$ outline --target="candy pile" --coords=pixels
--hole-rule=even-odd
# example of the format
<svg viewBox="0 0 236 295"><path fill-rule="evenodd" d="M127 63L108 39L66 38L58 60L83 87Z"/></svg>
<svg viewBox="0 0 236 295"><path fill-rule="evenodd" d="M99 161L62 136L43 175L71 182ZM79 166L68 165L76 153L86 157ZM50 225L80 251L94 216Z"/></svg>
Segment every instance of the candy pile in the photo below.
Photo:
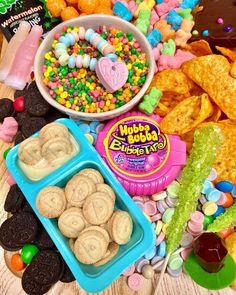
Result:
<svg viewBox="0 0 236 295"><path fill-rule="evenodd" d="M166 231L174 213L176 203L178 202L177 196L177 192L179 188L179 178L169 185L166 190L149 197L143 196L136 196L132 198L152 224L156 242L147 254L122 274L128 277L128 284L131 289L137 291L141 288L144 282L144 278L149 279L153 278L155 271L160 272L163 266L165 258L167 254L166 243ZM192 246L195 239L204 232L208 230L209 225L214 225L214 221L217 217L225 212L229 207L233 205L236 200L235 191L235 186L228 182L215 182L217 176L216 171L213 167L210 174L204 184L202 192L202 197L200 198L196 212L192 213L185 232L184 233L180 244L170 257L167 268L167 272L173 277L178 277L182 274L184 262L193 249ZM223 229L218 233L224 240L234 234L234 227L230 226L229 228Z"/></svg>
<svg viewBox="0 0 236 295"><path fill-rule="evenodd" d="M97 138L98 133L103 129L104 125L105 124L98 122L100 121L85 122L87 121L78 121L76 123L80 129L85 135L86 137L92 145L95 145Z"/></svg>
<svg viewBox="0 0 236 295"><path fill-rule="evenodd" d="M115 28L100 27L95 31L79 27L64 27L63 32L55 35L55 39L52 44L52 50L45 54L45 60L43 68L44 78L44 83L50 89L49 94L60 104L70 109L77 111L91 113L98 113L116 109L127 103L139 92L146 80L149 65L145 54L141 50L140 46L131 33L125 33ZM99 80L94 71L96 63L102 56L102 54L113 61L122 62L126 64L128 71L127 81L123 86L112 93L106 90Z"/></svg>

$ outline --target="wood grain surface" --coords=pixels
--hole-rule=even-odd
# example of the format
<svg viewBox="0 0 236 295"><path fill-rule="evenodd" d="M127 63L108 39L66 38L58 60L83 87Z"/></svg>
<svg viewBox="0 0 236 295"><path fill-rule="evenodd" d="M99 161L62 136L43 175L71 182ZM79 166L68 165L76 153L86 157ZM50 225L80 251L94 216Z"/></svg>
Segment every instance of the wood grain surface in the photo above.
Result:
<svg viewBox="0 0 236 295"><path fill-rule="evenodd" d="M166 274L161 284L159 294L162 295L195 295L193 294L202 295L236 295L236 292L229 288L219 291L212 291L204 289L194 283L187 275L183 275L177 279L175 279ZM21 280L13 275L8 269L5 264L3 256L3 250L0 246L0 295L21 295L25 294L21 286ZM152 281L145 280L143 288L138 292L132 292L127 285L126 278L122 277L117 280L108 288L99 294L102 295L152 295L154 291L159 274L158 273ZM0 139L0 224L6 219L7 215L3 208L5 198L10 186L6 183L7 175L7 171L4 160L2 156L3 152L10 146L8 144L4 143ZM90 294L82 290L76 282L65 284L59 282L46 294L53 295L87 295ZM6 97L13 99L13 90L0 83L0 99ZM4 40L2 50L3 52L7 44Z"/></svg>

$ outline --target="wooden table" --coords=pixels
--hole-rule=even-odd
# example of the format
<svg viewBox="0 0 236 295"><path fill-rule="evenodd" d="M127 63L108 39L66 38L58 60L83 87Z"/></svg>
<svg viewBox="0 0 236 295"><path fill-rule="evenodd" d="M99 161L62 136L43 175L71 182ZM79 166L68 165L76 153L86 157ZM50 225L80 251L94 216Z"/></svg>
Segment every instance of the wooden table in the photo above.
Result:
<svg viewBox="0 0 236 295"><path fill-rule="evenodd" d="M172 278L168 275L165 275L160 288L159 295L193 295L195 294L200 295L236 295L236 294L233 290L229 288L219 291L209 291L198 286L187 276L183 274L182 276L177 279ZM3 256L3 250L0 246L0 295L21 295L25 294L21 287L21 280L14 276L8 269L5 264ZM138 292L132 292L127 285L125 277L121 277L103 292L99 293L101 295L132 295L136 294L141 295L152 295L154 291L158 276L158 273L152 281L145 280L145 283L142 289ZM4 143L0 139L0 224L5 220L7 215L3 208L5 198L10 186L6 183L7 175L7 171L4 160L2 156L3 152L10 146L8 144ZM80 289L77 283L63 284L59 282L47 293L51 295L89 295L81 289ZM13 90L0 83L0 99L6 97L13 99ZM2 52L4 50L7 44L4 40Z"/></svg>

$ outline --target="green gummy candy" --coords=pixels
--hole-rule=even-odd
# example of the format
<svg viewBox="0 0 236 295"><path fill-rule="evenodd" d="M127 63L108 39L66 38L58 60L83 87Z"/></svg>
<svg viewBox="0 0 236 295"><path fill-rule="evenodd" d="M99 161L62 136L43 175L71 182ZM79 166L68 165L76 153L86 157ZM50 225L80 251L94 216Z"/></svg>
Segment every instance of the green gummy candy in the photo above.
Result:
<svg viewBox="0 0 236 295"><path fill-rule="evenodd" d="M139 19L147 20L149 21L151 14L151 10L149 9L142 9L139 11L138 18Z"/></svg>
<svg viewBox="0 0 236 295"><path fill-rule="evenodd" d="M139 104L139 109L145 113L150 114L152 114L155 109L157 106L159 102L162 95L162 91L161 91L155 87L152 87L149 93L150 94L145 95L143 100L144 101Z"/></svg>
<svg viewBox="0 0 236 295"><path fill-rule="evenodd" d="M168 42L164 42L163 46L164 47L160 49L160 50L163 55L174 56L176 49L176 45L173 39L169 39Z"/></svg>
<svg viewBox="0 0 236 295"><path fill-rule="evenodd" d="M192 20L193 18L192 14L191 13L192 10L189 8L185 9L183 9L177 12L182 18Z"/></svg>

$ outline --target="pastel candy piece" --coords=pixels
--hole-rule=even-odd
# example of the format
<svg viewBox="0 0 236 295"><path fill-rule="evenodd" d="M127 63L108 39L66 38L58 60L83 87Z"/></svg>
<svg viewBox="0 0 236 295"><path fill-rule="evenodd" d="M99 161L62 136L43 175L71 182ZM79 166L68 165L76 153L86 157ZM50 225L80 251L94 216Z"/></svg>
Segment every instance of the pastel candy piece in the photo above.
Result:
<svg viewBox="0 0 236 295"><path fill-rule="evenodd" d="M152 195L151 199L152 197L152 200L157 201L165 199L167 196L167 195L166 191L162 191L162 192L157 193L153 195Z"/></svg>
<svg viewBox="0 0 236 295"><path fill-rule="evenodd" d="M61 66L66 66L68 64L69 56L66 52L65 54L62 54L59 58L59 62Z"/></svg>
<svg viewBox="0 0 236 295"><path fill-rule="evenodd" d="M180 185L179 184L177 181L173 181L170 185L169 184L167 188L167 192L172 198L176 198L177 196L177 192L179 188Z"/></svg>
<svg viewBox="0 0 236 295"><path fill-rule="evenodd" d="M144 212L143 213L144 215L151 224L152 222L150 216L148 215Z"/></svg>
<svg viewBox="0 0 236 295"><path fill-rule="evenodd" d="M63 43L58 42L55 46L55 47L56 52L57 50L62 49L67 50L67 46Z"/></svg>
<svg viewBox="0 0 236 295"><path fill-rule="evenodd" d="M152 26L159 20L159 17L156 11L155 10L154 8L151 12L150 23Z"/></svg>
<svg viewBox="0 0 236 295"><path fill-rule="evenodd" d="M217 210L217 204L211 201L209 201L205 203L202 208L204 214L208 216L215 214L215 213Z"/></svg>
<svg viewBox="0 0 236 295"><path fill-rule="evenodd" d="M193 239L192 235L189 233L185 232L183 235L182 239L180 243L181 246L184 247L190 247L192 245Z"/></svg>
<svg viewBox="0 0 236 295"><path fill-rule="evenodd" d="M157 13L159 16L159 17L167 13L168 13L169 9L170 9L168 4L166 3L160 3L160 4L155 6L155 9Z"/></svg>
<svg viewBox="0 0 236 295"><path fill-rule="evenodd" d="M206 195L207 200L210 201L216 202L220 199L221 193L220 191L214 188L207 190Z"/></svg>
<svg viewBox="0 0 236 295"><path fill-rule="evenodd" d="M231 193L232 197L235 198L236 198L236 185L234 185L232 190Z"/></svg>
<svg viewBox="0 0 236 295"><path fill-rule="evenodd" d="M98 42L97 46L96 46L99 51L102 52L102 50L108 42L106 40L102 39Z"/></svg>
<svg viewBox="0 0 236 295"><path fill-rule="evenodd" d="M167 208L162 217L163 222L167 224L169 224L174 214L174 208Z"/></svg>
<svg viewBox="0 0 236 295"><path fill-rule="evenodd" d="M172 25L172 29L176 31L180 28L181 23L183 19L174 9L171 9L165 19L166 19L167 22Z"/></svg>
<svg viewBox="0 0 236 295"><path fill-rule="evenodd" d="M173 254L175 255L171 255L169 259L168 265L172 270L176 270L180 268L183 264L183 260L179 254Z"/></svg>
<svg viewBox="0 0 236 295"><path fill-rule="evenodd" d="M191 221L189 221L188 224L188 230L189 228L191 232L197 233L202 231L203 229L203 224L198 224L194 223Z"/></svg>
<svg viewBox="0 0 236 295"><path fill-rule="evenodd" d="M122 273L124 276L129 276L133 274L135 270L135 266L133 265L131 266Z"/></svg>
<svg viewBox="0 0 236 295"><path fill-rule="evenodd" d="M222 205L227 201L227 197L222 191L221 194L220 198L216 203L216 204L221 206Z"/></svg>
<svg viewBox="0 0 236 295"><path fill-rule="evenodd" d="M147 35L147 39L153 49L162 39L162 35L160 31L159 31L155 28L148 34Z"/></svg>
<svg viewBox="0 0 236 295"><path fill-rule="evenodd" d="M173 39L169 39L168 41L163 43L163 47L160 49L161 53L165 55L169 55L171 56L175 55L176 49L176 45L174 40Z"/></svg>
<svg viewBox="0 0 236 295"><path fill-rule="evenodd" d="M79 129L84 133L90 133L90 128L89 124L83 123L79 125Z"/></svg>
<svg viewBox="0 0 236 295"><path fill-rule="evenodd" d="M97 139L97 134L93 133L90 134L93 136L94 140L94 145L96 143Z"/></svg>
<svg viewBox="0 0 236 295"><path fill-rule="evenodd" d="M203 216L202 212L198 211L196 211L190 215L190 218L192 222L196 224L201 224L199 225L203 224L204 218L204 214Z"/></svg>
<svg viewBox="0 0 236 295"><path fill-rule="evenodd" d="M180 7L184 9L189 8L193 9L199 2L199 0L183 0L181 4L180 3Z"/></svg>
<svg viewBox="0 0 236 295"><path fill-rule="evenodd" d="M135 201L136 205L138 206L141 211L144 211L144 206L143 202L137 201Z"/></svg>
<svg viewBox="0 0 236 295"><path fill-rule="evenodd" d="M163 207L165 210L169 208L165 201L166 200L160 200L159 202Z"/></svg>
<svg viewBox="0 0 236 295"><path fill-rule="evenodd" d="M165 209L163 205L159 200L156 204L158 211L162 214L165 212L166 208Z"/></svg>
<svg viewBox="0 0 236 295"><path fill-rule="evenodd" d="M126 65L122 62L113 62L109 59L105 57L101 58L100 58L96 64L95 69L97 76L98 77L100 81L106 89L107 90L112 93L121 88L126 83L128 76L128 70Z"/></svg>
<svg viewBox="0 0 236 295"><path fill-rule="evenodd" d="M93 40L92 42L91 42L93 46L97 48L98 45L101 40L103 40L103 38L99 35L97 35Z"/></svg>
<svg viewBox="0 0 236 295"><path fill-rule="evenodd" d="M76 63L76 57L72 55L72 56L69 57L68 64L69 68L74 68Z"/></svg>
<svg viewBox="0 0 236 295"><path fill-rule="evenodd" d="M76 67L78 68L82 68L82 63L83 59L81 55L78 55L76 58Z"/></svg>
<svg viewBox="0 0 236 295"><path fill-rule="evenodd" d="M162 214L160 213L158 213L156 214L151 217L151 221L154 222L158 221L162 218Z"/></svg>
<svg viewBox="0 0 236 295"><path fill-rule="evenodd" d="M211 189L212 187L213 189L213 184L208 180L207 180L203 183L203 187L202 192L204 194L206 194L207 190Z"/></svg>
<svg viewBox="0 0 236 295"><path fill-rule="evenodd" d="M162 241L159 245L157 249L157 254L158 256L165 257L166 255L166 242L164 241Z"/></svg>
<svg viewBox="0 0 236 295"><path fill-rule="evenodd" d="M174 37L174 39L176 46L185 47L188 40L191 38L192 34L188 32L186 32L182 29L179 29L176 33Z"/></svg>
<svg viewBox="0 0 236 295"><path fill-rule="evenodd" d="M112 53L110 53L105 56L110 59L112 59L110 60L114 62L117 61L117 55Z"/></svg>
<svg viewBox="0 0 236 295"><path fill-rule="evenodd" d="M192 252L193 248L191 247L189 248L185 248L180 254L183 260L185 261L190 253Z"/></svg>
<svg viewBox="0 0 236 295"><path fill-rule="evenodd" d="M212 215L214 219L215 218L224 213L225 212L225 208L222 206L218 206L217 211Z"/></svg>
<svg viewBox="0 0 236 295"><path fill-rule="evenodd" d="M109 54L115 54L116 50L116 48L109 43L107 43L102 50L103 51L101 51L104 56L107 56Z"/></svg>
<svg viewBox="0 0 236 295"><path fill-rule="evenodd" d="M163 268L164 260L162 257L162 260L161 260L154 265L153 264L153 268L156 272L160 272Z"/></svg>
<svg viewBox="0 0 236 295"><path fill-rule="evenodd" d="M95 33L91 35L90 39L90 43L93 44L93 43L96 37L97 38L98 37L102 39L102 38L99 34L94 32Z"/></svg>
<svg viewBox="0 0 236 295"><path fill-rule="evenodd" d="M233 189L233 184L227 181L221 181L217 183L216 184L216 189L217 189L223 192L231 192Z"/></svg>
<svg viewBox="0 0 236 295"><path fill-rule="evenodd" d="M75 41L75 37L70 33L68 33L65 35L65 39L66 38L70 41L70 45L74 45L76 40Z"/></svg>
<svg viewBox="0 0 236 295"><path fill-rule="evenodd" d="M132 201L136 201L134 202L139 201L143 203L144 201L143 197L139 196L135 196L131 198L134 200Z"/></svg>
<svg viewBox="0 0 236 295"><path fill-rule="evenodd" d="M85 28L84 27L80 27L79 30L78 35L79 33L79 39L84 39L85 37Z"/></svg>
<svg viewBox="0 0 236 295"><path fill-rule="evenodd" d="M68 47L72 44L71 43L70 39L66 38L65 36L61 36L59 39L59 42L65 44L67 48Z"/></svg>
<svg viewBox="0 0 236 295"><path fill-rule="evenodd" d="M175 198L171 198L170 196L166 196L168 197L165 199L166 204L170 207L172 208L175 207L176 203L177 203L177 199Z"/></svg>
<svg viewBox="0 0 236 295"><path fill-rule="evenodd" d="M153 257L151 261L151 265L154 265L160 261L164 259L162 258L164 257L158 256L157 255Z"/></svg>
<svg viewBox="0 0 236 295"><path fill-rule="evenodd" d="M97 62L97 59L96 58L92 58L90 61L89 67L92 72L93 70L94 72L95 68Z"/></svg>
<svg viewBox="0 0 236 295"><path fill-rule="evenodd" d="M135 273L130 276L129 275L128 281L128 285L132 290L137 291L141 289L143 285L144 281L144 277L142 275Z"/></svg>
<svg viewBox="0 0 236 295"><path fill-rule="evenodd" d="M199 200L202 205L207 202L207 200L205 196L203 195L202 194Z"/></svg>
<svg viewBox="0 0 236 295"><path fill-rule="evenodd" d="M183 19L181 24L180 29L184 30L186 33L191 33L192 30L195 23L195 22L189 19ZM179 12L178 13L180 16Z"/></svg>
<svg viewBox="0 0 236 295"><path fill-rule="evenodd" d="M90 128L91 132L97 133L96 132L96 127L100 124L99 121L93 121L89 124Z"/></svg>
<svg viewBox="0 0 236 295"><path fill-rule="evenodd" d="M117 1L113 7L113 13L118 16L127 21L131 21L132 19L132 15L130 11L125 5L118 1L118 3Z"/></svg>
<svg viewBox="0 0 236 295"><path fill-rule="evenodd" d="M93 136L89 133L85 134L86 137L90 143L91 144L93 145L94 144L94 140Z"/></svg>
<svg viewBox="0 0 236 295"><path fill-rule="evenodd" d="M72 29L71 33L75 39L76 42L80 41L79 40L79 36L78 32L77 32L73 30Z"/></svg>
<svg viewBox="0 0 236 295"><path fill-rule="evenodd" d="M88 68L90 63L90 56L86 54L83 56L82 65L84 68Z"/></svg>
<svg viewBox="0 0 236 295"><path fill-rule="evenodd" d="M96 128L96 132L98 135L100 131L101 132L103 129L105 125L106 124L100 123Z"/></svg>
<svg viewBox="0 0 236 295"><path fill-rule="evenodd" d="M90 43L90 40L91 36L96 32L92 29L91 28L87 29L87 30L85 34L85 40L89 41Z"/></svg>
<svg viewBox="0 0 236 295"><path fill-rule="evenodd" d="M62 48L55 50L55 55L58 59L61 55L63 55L67 54L67 50L63 49L65 48Z"/></svg>
<svg viewBox="0 0 236 295"><path fill-rule="evenodd" d="M159 246L162 241L164 240L165 236L165 235L162 231L157 238L156 241L156 246ZM160 256L162 255L157 254Z"/></svg>
<svg viewBox="0 0 236 295"><path fill-rule="evenodd" d="M17 132L18 128L18 124L16 120L12 117L6 117L3 122L1 126L0 127L0 139L1 139L5 142L9 143L13 141L13 139Z"/></svg>
<svg viewBox="0 0 236 295"><path fill-rule="evenodd" d="M182 267L178 268L179 269L174 270L167 266L167 271L169 275L175 278L176 278L180 276L181 276L183 270Z"/></svg>
<svg viewBox="0 0 236 295"><path fill-rule="evenodd" d="M149 114L149 115L153 113L158 104L160 100L162 95L162 91L161 91L155 87L152 87L150 92L146 95L144 96L143 100L139 105L139 109L143 112Z"/></svg>
<svg viewBox="0 0 236 295"><path fill-rule="evenodd" d="M143 259L141 259L135 263L135 267L138 272L141 273L142 268L144 265L148 265L149 264L149 260L147 259L141 258Z"/></svg>
<svg viewBox="0 0 236 295"><path fill-rule="evenodd" d="M214 181L217 177L217 172L215 168L212 168L210 174L207 179L207 180L212 181Z"/></svg>
<svg viewBox="0 0 236 295"><path fill-rule="evenodd" d="M144 212L150 216L152 216L156 214L157 212L156 203L153 201L148 201L144 203Z"/></svg>
<svg viewBox="0 0 236 295"><path fill-rule="evenodd" d="M167 224L163 223L162 231L166 236L168 225L170 224Z"/></svg>
<svg viewBox="0 0 236 295"><path fill-rule="evenodd" d="M182 9L177 12L181 17L185 19L192 20L193 18L192 14L191 16L191 11L193 11L189 8L185 9Z"/></svg>
<svg viewBox="0 0 236 295"><path fill-rule="evenodd" d="M156 246L153 247L146 253L144 257L146 257L144 258L149 260L153 258L156 254Z"/></svg>

